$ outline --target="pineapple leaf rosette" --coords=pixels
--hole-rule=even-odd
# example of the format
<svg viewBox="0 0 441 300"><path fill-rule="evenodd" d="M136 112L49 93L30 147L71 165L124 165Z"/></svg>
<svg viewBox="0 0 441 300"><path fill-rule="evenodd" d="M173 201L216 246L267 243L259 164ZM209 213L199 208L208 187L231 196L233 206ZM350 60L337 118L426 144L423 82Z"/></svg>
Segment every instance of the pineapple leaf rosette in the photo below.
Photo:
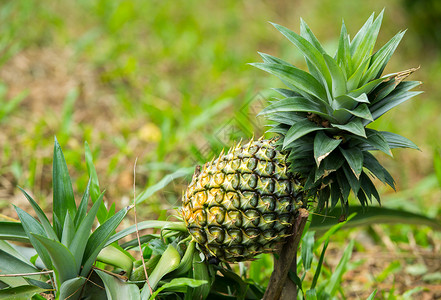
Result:
<svg viewBox="0 0 441 300"><path fill-rule="evenodd" d="M366 127L394 107L420 93L411 90L422 83L403 80L416 69L383 75L383 71L405 33L401 31L374 53L374 48L381 24L383 12L376 18L372 15L351 41L343 22L336 53L332 56L327 53L305 22L301 20L300 35L280 25L273 24L304 56L309 71L302 70L279 58L261 53L263 63L251 64L280 78L287 88L275 89L282 97L273 100L261 113L271 121L269 131L277 134L278 138L267 140L261 139L234 146L226 153L197 169L183 199L182 213L188 229L207 258L217 261L234 262L252 259L255 255L265 252L274 252L289 233L298 208L304 207L315 198L319 209L334 207L340 202L346 209L351 191L363 206L374 198L380 203L380 196L371 178L375 177L395 189L393 177L369 151L378 150L390 155L393 148L418 148L413 142L395 133L374 130Z"/></svg>

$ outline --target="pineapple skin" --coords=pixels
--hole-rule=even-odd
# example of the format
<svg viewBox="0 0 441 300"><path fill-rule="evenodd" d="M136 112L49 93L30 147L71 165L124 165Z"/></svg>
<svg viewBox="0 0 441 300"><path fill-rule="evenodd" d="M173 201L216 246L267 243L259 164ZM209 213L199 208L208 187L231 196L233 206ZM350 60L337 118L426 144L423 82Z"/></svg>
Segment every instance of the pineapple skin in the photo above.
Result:
<svg viewBox="0 0 441 300"><path fill-rule="evenodd" d="M215 257L218 261L233 262L249 260L261 253L275 252L288 235L298 208L305 205L302 181L288 171L287 153L278 151L273 140L253 140L244 145L239 144L231 148L227 154L222 154L217 158L197 169L183 197L182 215L190 233L197 242L201 250L208 259Z"/></svg>

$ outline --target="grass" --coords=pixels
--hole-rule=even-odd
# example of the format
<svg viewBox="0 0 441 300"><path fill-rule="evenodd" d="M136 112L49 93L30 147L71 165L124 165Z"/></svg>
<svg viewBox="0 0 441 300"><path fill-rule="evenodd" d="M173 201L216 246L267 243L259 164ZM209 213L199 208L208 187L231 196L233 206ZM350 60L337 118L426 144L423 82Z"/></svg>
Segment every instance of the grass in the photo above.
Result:
<svg viewBox="0 0 441 300"><path fill-rule="evenodd" d="M155 184L166 174L202 163L239 138L249 138L264 132L262 120L254 117L270 95L269 87L280 86L277 80L247 65L259 60L256 51L266 52L302 64L300 57L266 21L271 21L298 30L300 15L331 50L334 46L340 22L343 17L348 28L358 28L370 13L386 7L383 29L380 39L383 43L400 29L409 28L389 68L398 70L421 66L411 79L423 81L424 94L394 110L378 121L377 127L395 132L412 139L423 151L395 151L395 160L379 155L397 181L398 192L382 189L384 206L399 207L425 213L432 217L440 217L440 188L435 175L434 156L441 147L441 107L437 96L441 94L439 45L424 44L413 12L406 11L401 1L393 0L386 5L381 1L311 1L287 4L283 1L224 1L220 3L205 1L146 1L136 0L114 1L80 1L65 3L50 1L44 4L22 0L8 0L0 4L0 50L2 54L0 73L0 214L13 215L9 203L26 203L15 185L25 186L43 204L50 207L50 174L53 138L57 136L67 160L73 164L74 187L84 186L88 179L84 172L83 145L86 140L90 144L102 187L107 189L105 200L123 208L132 197L133 167L137 157L136 184L138 193ZM349 231L349 237L368 236L372 243L356 242L355 247L360 254L373 255L372 249L409 253L415 256L405 263L412 265L418 258L418 251L431 251L439 256L441 236L427 228L397 225ZM155 194L138 211L139 217L145 219L164 215L163 210L180 205L179 198L189 178L181 178L160 193ZM392 264L362 287L372 291L379 277L390 284L384 297L393 290L391 280L397 272ZM335 237L335 249L346 242L346 232ZM403 287L396 283L396 294L404 293Z"/></svg>

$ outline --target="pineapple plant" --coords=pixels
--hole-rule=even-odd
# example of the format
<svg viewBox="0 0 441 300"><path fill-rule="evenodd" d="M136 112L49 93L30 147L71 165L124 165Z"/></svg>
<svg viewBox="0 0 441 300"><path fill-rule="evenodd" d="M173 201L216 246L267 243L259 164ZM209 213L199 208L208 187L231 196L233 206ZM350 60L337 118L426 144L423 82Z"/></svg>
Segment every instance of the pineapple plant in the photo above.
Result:
<svg viewBox="0 0 441 300"><path fill-rule="evenodd" d="M369 151L378 150L390 155L393 148L418 148L413 142L395 133L374 130L368 126L391 109L421 92L411 90L421 83L404 79L416 69L382 75L386 66L405 32L400 32L374 52L374 48L382 20L383 12L377 17L371 16L351 40L343 22L336 53L332 56L327 53L306 23L301 19L300 35L280 25L273 24L304 56L309 71L302 70L283 60L260 52L263 62L250 64L280 78L287 87L274 89L282 96L273 100L261 113L269 120L270 131L278 136L271 140L261 139L234 146L226 153L196 169L191 182L183 197L182 215L189 231L207 258L212 261L236 262L251 259L259 253L276 251L288 235L299 208L315 206L319 210L333 208L340 202L344 209L348 209L348 199L351 191L364 207L374 198L380 203L380 196L371 178L375 177L395 189L394 180L390 174Z"/></svg>

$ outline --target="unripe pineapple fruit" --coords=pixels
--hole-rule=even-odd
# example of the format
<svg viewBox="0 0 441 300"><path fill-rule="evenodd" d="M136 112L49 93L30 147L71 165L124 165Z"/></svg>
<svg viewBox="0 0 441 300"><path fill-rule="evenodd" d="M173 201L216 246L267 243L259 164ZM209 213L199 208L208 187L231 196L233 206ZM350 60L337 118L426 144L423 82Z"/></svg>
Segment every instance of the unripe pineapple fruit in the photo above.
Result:
<svg viewBox="0 0 441 300"><path fill-rule="evenodd" d="M245 146L240 144L231 148L227 154L221 154L218 158L207 163L200 169L196 171L190 184L183 198L183 206L182 213L190 233L199 244L201 249L207 257L215 257L220 260L230 262L249 260L259 253L273 252L278 244L288 235L297 207L303 205L302 200L303 195L300 181L288 172L287 155L275 149L275 142L271 140L249 141Z"/></svg>

